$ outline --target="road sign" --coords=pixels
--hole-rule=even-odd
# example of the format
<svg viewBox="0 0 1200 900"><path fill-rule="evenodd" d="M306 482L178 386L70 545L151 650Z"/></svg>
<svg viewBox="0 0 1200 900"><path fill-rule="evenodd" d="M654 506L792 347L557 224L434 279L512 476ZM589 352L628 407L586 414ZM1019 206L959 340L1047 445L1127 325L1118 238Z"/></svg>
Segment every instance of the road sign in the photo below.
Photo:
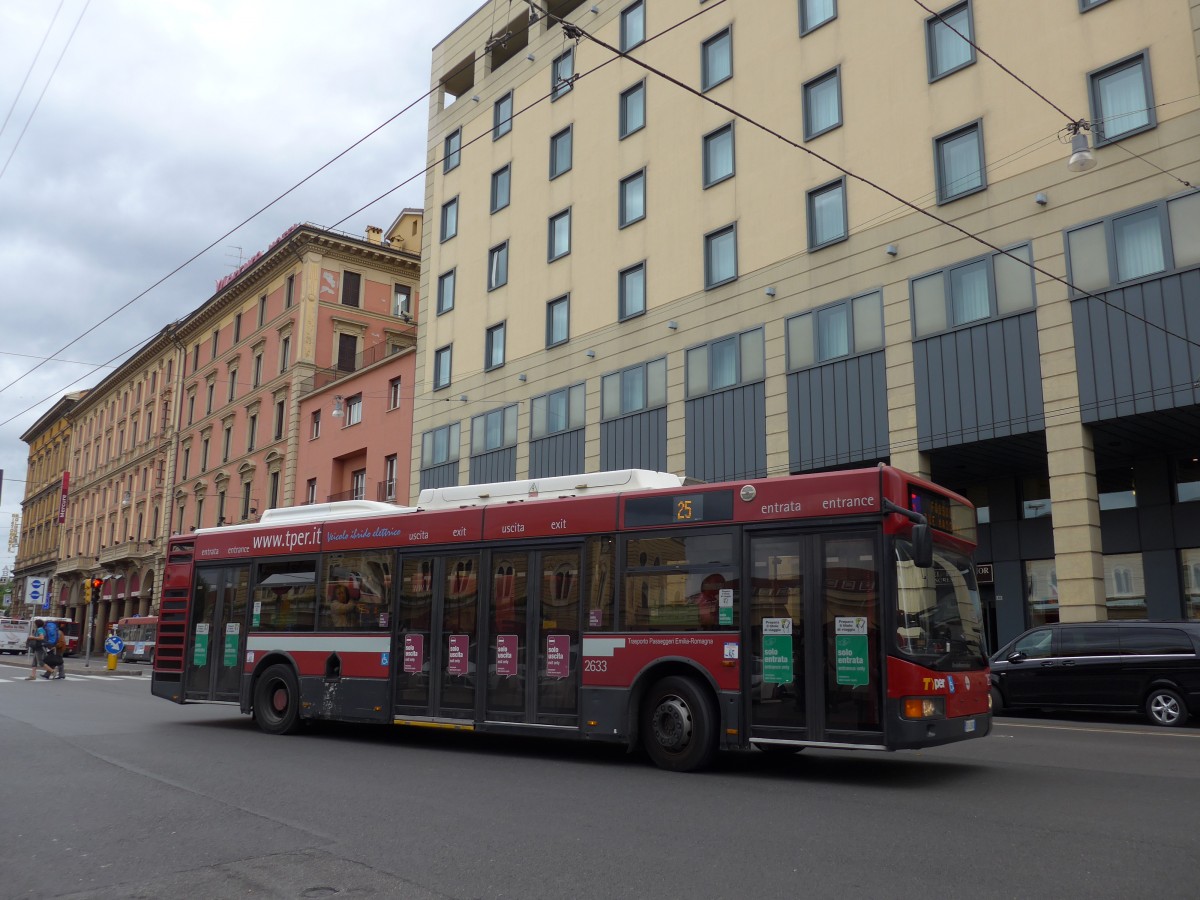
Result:
<svg viewBox="0 0 1200 900"><path fill-rule="evenodd" d="M122 639L115 635L110 635L105 641L105 649L108 654L119 654L124 648L124 643Z"/></svg>

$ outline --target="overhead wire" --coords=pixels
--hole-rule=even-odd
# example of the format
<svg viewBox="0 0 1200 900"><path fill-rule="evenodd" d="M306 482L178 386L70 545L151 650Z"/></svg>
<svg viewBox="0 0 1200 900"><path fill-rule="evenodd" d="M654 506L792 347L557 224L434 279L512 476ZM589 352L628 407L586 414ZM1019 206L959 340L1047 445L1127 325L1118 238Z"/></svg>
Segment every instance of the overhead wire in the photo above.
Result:
<svg viewBox="0 0 1200 900"><path fill-rule="evenodd" d="M53 80L58 68L67 52L90 4L91 0L86 0L80 15L71 31L65 44L53 67L51 72L20 132L9 155L0 169L0 180L6 171L22 141L25 134L36 113L45 94Z"/></svg>
<svg viewBox="0 0 1200 900"><path fill-rule="evenodd" d="M30 64L14 96L13 101L0 125L0 137L2 137L23 92L34 70L51 32L66 0L60 0Z"/></svg>

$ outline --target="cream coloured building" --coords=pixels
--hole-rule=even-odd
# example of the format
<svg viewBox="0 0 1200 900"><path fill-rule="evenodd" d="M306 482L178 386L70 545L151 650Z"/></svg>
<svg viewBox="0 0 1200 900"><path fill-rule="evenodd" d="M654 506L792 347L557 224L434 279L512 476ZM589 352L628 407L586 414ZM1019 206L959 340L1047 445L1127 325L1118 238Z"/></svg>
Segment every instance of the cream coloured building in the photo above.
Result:
<svg viewBox="0 0 1200 900"><path fill-rule="evenodd" d="M967 0L928 11L916 2L605 0L491 0L433 49L422 276L427 311L419 325L413 488L641 466L716 480L892 462L966 493L980 506L982 589L994 646L1033 623L1118 617L1200 617L1200 240L1200 96L1194 2L1118 0ZM1093 146L1094 169L1068 170L1072 121Z"/></svg>

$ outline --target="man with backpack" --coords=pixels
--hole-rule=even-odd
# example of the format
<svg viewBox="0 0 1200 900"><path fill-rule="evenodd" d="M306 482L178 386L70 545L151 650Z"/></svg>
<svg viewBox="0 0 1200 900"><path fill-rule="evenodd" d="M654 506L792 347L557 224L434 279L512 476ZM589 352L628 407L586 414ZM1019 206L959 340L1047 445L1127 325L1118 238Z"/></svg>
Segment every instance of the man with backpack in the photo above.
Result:
<svg viewBox="0 0 1200 900"><path fill-rule="evenodd" d="M61 669L65 663L63 657L58 651L58 646L60 639L65 640L58 623L51 619L45 621L44 628L45 636L43 642L43 662L46 671L42 673L42 678L49 679L55 676L55 668ZM63 677L60 673L58 677Z"/></svg>
<svg viewBox="0 0 1200 900"><path fill-rule="evenodd" d="M44 649L46 633L43 620L39 618L34 620L33 627L27 639L27 643L31 657L31 673L25 680L36 680L37 669L44 664Z"/></svg>

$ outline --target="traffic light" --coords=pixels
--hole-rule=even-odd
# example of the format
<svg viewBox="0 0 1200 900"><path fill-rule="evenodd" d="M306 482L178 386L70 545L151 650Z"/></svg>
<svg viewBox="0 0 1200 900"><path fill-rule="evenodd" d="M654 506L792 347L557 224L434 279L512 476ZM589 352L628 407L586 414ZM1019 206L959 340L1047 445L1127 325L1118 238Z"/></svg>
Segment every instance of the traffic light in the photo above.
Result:
<svg viewBox="0 0 1200 900"><path fill-rule="evenodd" d="M91 603L92 597L92 581L89 579L85 579L83 586L83 597L85 605Z"/></svg>
<svg viewBox="0 0 1200 900"><path fill-rule="evenodd" d="M91 579L92 597L97 603L100 599L100 593L103 583L102 579L98 577Z"/></svg>

